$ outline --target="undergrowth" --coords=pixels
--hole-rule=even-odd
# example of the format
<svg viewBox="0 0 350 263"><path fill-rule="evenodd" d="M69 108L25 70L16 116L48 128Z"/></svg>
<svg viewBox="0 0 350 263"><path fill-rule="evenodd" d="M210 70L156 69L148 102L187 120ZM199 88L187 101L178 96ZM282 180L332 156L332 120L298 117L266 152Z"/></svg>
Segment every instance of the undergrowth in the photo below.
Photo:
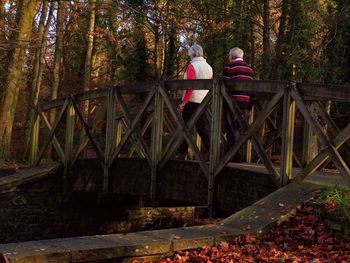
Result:
<svg viewBox="0 0 350 263"><path fill-rule="evenodd" d="M327 208L332 210L332 211L336 212L338 217L350 220L350 188L345 188L337 186L328 186L324 188L323 188L319 196L316 200L316 203L323 205Z"/></svg>

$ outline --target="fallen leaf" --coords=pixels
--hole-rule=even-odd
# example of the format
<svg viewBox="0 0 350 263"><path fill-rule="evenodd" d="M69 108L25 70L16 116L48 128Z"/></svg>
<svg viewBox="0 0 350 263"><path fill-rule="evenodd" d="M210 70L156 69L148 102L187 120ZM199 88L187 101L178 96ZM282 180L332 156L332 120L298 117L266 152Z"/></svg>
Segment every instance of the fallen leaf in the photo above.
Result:
<svg viewBox="0 0 350 263"><path fill-rule="evenodd" d="M251 230L251 226L250 225L246 225L248 226L243 227L243 230L247 230L245 231L250 230Z"/></svg>

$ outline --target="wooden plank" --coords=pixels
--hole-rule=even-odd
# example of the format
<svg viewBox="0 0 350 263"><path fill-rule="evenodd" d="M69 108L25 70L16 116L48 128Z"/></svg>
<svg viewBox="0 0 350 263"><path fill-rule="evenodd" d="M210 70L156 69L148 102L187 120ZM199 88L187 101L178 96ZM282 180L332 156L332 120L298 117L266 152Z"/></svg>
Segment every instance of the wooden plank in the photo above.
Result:
<svg viewBox="0 0 350 263"><path fill-rule="evenodd" d="M220 80L229 91L247 91L255 93L266 93L275 94L281 91L287 84L288 86L288 82L274 81L270 81L254 80L250 81L238 80Z"/></svg>
<svg viewBox="0 0 350 263"><path fill-rule="evenodd" d="M147 93L151 92L158 83L159 82L153 81L149 81L151 82L146 82L129 85L126 85L115 87L120 93L121 94L128 94L133 93L131 94L143 93Z"/></svg>
<svg viewBox="0 0 350 263"><path fill-rule="evenodd" d="M109 89L98 89L94 90L91 90L83 93L79 93L74 95L73 94L70 96L74 96L76 101L78 102L86 100L98 99L99 98L105 97L108 95ZM43 102L44 103L40 103L40 106L44 112L45 111L55 108L60 107L63 105L66 98L60 98L55 100Z"/></svg>
<svg viewBox="0 0 350 263"><path fill-rule="evenodd" d="M303 115L305 119L313 128L320 142L327 152L334 164L346 181L350 182L350 171L348 167L334 145L330 142L326 135L323 133L319 123L313 119L296 87L297 86L293 86L291 94L297 105L299 110Z"/></svg>
<svg viewBox="0 0 350 263"><path fill-rule="evenodd" d="M164 82L164 86L165 90L171 91L180 90L187 90L191 89L198 90L210 90L213 84L213 80L203 79L198 79L196 80L174 80L166 81Z"/></svg>
<svg viewBox="0 0 350 263"><path fill-rule="evenodd" d="M55 100L49 101L44 102L39 104L39 105L41 108L43 112L54 108L58 108L63 106L66 101L66 97L64 98L60 98Z"/></svg>

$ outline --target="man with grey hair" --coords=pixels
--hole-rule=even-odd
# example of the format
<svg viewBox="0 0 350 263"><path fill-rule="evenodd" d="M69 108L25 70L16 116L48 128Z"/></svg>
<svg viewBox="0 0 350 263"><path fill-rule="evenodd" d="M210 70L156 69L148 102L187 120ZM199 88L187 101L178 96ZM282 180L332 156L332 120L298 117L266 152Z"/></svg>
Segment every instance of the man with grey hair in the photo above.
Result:
<svg viewBox="0 0 350 263"><path fill-rule="evenodd" d="M208 64L203 56L203 50L201 46L197 44L193 44L189 49L188 54L191 60L184 75L184 79L190 80L199 79L213 79L213 72L212 67ZM178 106L178 110L182 113L183 118L186 124L197 109L204 98L208 92L208 90L194 90L185 90L182 97L182 103ZM206 160L209 151L210 141L210 123L203 114L198 120L195 126L197 131L201 138L204 145L206 151L205 156ZM188 144L184 140L180 147L179 152L180 152L177 156L178 160L179 159L185 160L188 150Z"/></svg>
<svg viewBox="0 0 350 263"><path fill-rule="evenodd" d="M238 47L233 47L229 52L229 62L224 66L223 73L223 79L244 80L253 80L255 73L251 68L243 59L244 54L243 50ZM254 102L253 96L249 92L243 91L234 91L231 95L232 99L236 101L240 109L245 116L248 117L253 106ZM239 127L238 123L234 120L234 116L232 116L231 111L227 109L225 114L226 116L226 130L227 140L229 147L233 146L235 142L235 134L237 134ZM234 161L240 162L241 161L239 156L235 157Z"/></svg>

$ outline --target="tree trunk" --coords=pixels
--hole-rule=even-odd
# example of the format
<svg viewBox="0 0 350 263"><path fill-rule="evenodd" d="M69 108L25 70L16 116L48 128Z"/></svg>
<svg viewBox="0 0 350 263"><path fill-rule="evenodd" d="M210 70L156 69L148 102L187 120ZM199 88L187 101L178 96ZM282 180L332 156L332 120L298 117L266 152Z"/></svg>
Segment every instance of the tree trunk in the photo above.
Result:
<svg viewBox="0 0 350 263"><path fill-rule="evenodd" d="M5 0L0 0L0 43L4 43L5 39ZM0 45L0 58L3 51L3 49Z"/></svg>
<svg viewBox="0 0 350 263"><path fill-rule="evenodd" d="M25 52L31 37L32 27L36 9L36 0L23 0L18 2L19 6L17 15L18 17L18 31L13 35L12 42L12 49L10 53L11 55L8 67L8 73L6 78L5 85L0 94L0 161L7 157L9 153L14 120L18 97L23 75L22 70L24 65L26 52Z"/></svg>
<svg viewBox="0 0 350 263"><path fill-rule="evenodd" d="M52 20L54 7L54 3L51 3L48 18L47 15L49 4L48 0L44 0L41 11L41 14L37 36L38 40L38 47L36 51L32 78L32 82L27 111L26 122L26 152L25 157L29 153L30 141L30 135L31 125L33 125L34 110L36 105L38 104L39 97L41 88L43 71L43 66L45 62L44 58L46 50L47 44L47 38ZM46 20L46 25L44 24Z"/></svg>
<svg viewBox="0 0 350 263"><path fill-rule="evenodd" d="M44 58L46 47L47 41L47 37L51 23L53 15L54 4L52 2L51 4L48 17L47 18L47 13L49 5L48 1L44 0L42 8L42 14L40 20L38 31L38 38L39 42L35 57L34 63L33 78L31 93L30 102L33 106L37 105L39 96L42 79L42 73L43 71L42 66L44 63ZM47 19L46 25L44 24Z"/></svg>
<svg viewBox="0 0 350 263"><path fill-rule="evenodd" d="M85 60L84 81L84 92L86 92L90 90L91 84L91 74L92 70L91 66L92 62L92 55L94 43L95 18L96 8L96 2L95 0L91 0L90 3L90 11L89 28L87 34L87 46ZM87 115L88 114L89 108L89 103L87 100L84 105L84 111Z"/></svg>
<svg viewBox="0 0 350 263"><path fill-rule="evenodd" d="M57 19L56 32L56 37L55 54L54 59L53 80L51 98L52 100L57 99L59 87L60 80L61 62L61 61L63 57L64 29L65 13L66 5L66 1L58 1ZM53 124L56 116L56 112L55 110L51 110L50 115L50 122Z"/></svg>
<svg viewBox="0 0 350 263"><path fill-rule="evenodd" d="M263 70L262 75L262 79L265 80L269 79L270 69L270 9L269 0L264 0L263 5L263 54L263 58L262 64Z"/></svg>
<svg viewBox="0 0 350 263"><path fill-rule="evenodd" d="M276 55L272 74L272 78L276 80L281 78L281 76L279 73L279 66L284 64L282 63L283 59L283 53L282 55L283 50L283 46L285 39L285 34L287 19L288 5L289 0L282 0L282 6L281 15L279 23L279 27L277 39L276 44Z"/></svg>
<svg viewBox="0 0 350 263"><path fill-rule="evenodd" d="M6 44L5 25L5 0L0 0L0 83L2 83L4 82L5 70L4 64L7 54L6 47L5 42ZM2 84L0 84L0 91L2 88Z"/></svg>

